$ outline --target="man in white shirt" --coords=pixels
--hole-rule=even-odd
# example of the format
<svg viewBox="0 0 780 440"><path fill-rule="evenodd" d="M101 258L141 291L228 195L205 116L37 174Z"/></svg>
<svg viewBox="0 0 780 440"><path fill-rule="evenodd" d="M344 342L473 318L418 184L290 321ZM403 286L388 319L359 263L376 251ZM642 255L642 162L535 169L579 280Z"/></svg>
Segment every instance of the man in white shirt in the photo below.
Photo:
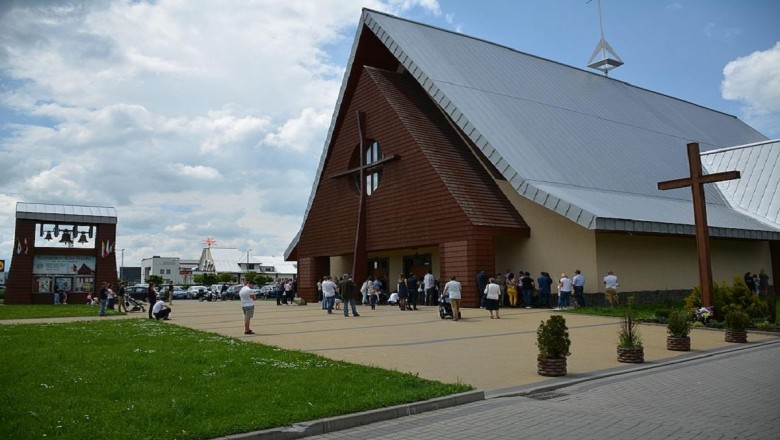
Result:
<svg viewBox="0 0 780 440"><path fill-rule="evenodd" d="M613 307L619 303L619 297L617 293L618 279L612 271L608 271L608 273L603 279L605 286L605 299L608 304Z"/></svg>
<svg viewBox="0 0 780 440"><path fill-rule="evenodd" d="M452 308L453 317L453 321L459 320L461 315L460 312L461 293L462 289L461 283L457 281L455 276L453 275L447 283L445 284L442 295L445 296L449 296L449 300Z"/></svg>
<svg viewBox="0 0 780 440"><path fill-rule="evenodd" d="M565 274L567 273L562 273L559 281L558 288L558 306L553 310L564 310L568 308L570 303L570 297L572 290L572 282L570 278Z"/></svg>
<svg viewBox="0 0 780 440"><path fill-rule="evenodd" d="M165 303L162 298L157 300L152 308L152 315L158 320L162 319L163 320L170 320L169 316L171 312L171 310Z"/></svg>
<svg viewBox="0 0 780 440"><path fill-rule="evenodd" d="M327 313L331 315L333 309L336 297L336 289L337 287L329 275L322 284L323 294L323 300L326 304Z"/></svg>
<svg viewBox="0 0 780 440"><path fill-rule="evenodd" d="M423 278L424 289L425 295L425 305L434 305L436 299L435 284L435 280L430 268Z"/></svg>
<svg viewBox="0 0 780 440"><path fill-rule="evenodd" d="M239 297L241 304L244 317L244 334L254 334L253 330L250 329L250 322L254 312L254 305L255 295L253 289L256 283L252 280L248 280L239 292Z"/></svg>

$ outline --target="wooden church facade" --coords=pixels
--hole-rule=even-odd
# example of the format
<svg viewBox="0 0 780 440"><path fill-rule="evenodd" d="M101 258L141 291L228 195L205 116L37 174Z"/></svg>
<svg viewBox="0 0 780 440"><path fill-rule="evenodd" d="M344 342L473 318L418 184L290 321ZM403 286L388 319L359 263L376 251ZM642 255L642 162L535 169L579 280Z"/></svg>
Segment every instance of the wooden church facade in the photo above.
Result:
<svg viewBox="0 0 780 440"><path fill-rule="evenodd" d="M417 68L424 60L408 58L391 37L407 38L415 45L418 32L427 33L438 42L466 37L436 34L441 31L365 10L302 228L285 255L288 260L298 260L298 293L307 300L316 300L316 282L326 275L353 274L358 284L367 276L382 277L389 292L394 290L399 274L413 272L420 278L429 270L444 283L454 274L463 285L465 306L479 305L475 276L479 269L490 275L509 270L548 271L554 277L580 268L589 280L585 293L603 292L600 279L609 269L625 276L627 290L638 291L691 288L697 281L696 252L692 223L679 225L676 217L671 221L622 216L600 219L594 215L591 223L581 220L589 214L561 196L529 187L512 172L527 167L571 166L564 161L579 154L565 149L560 140L539 140L527 154L529 159L547 156L548 163L513 163L481 135L450 98L462 98L467 95L444 96L431 77ZM747 267L780 273L776 244L780 229L742 222L754 231L717 233L712 237L713 267L718 282ZM667 97L662 98L671 102L670 112L678 107L716 128L735 123L724 115ZM722 130L717 141L731 146L766 139L736 120L735 130ZM538 123L532 110L527 119L519 119L521 136L547 122L540 115ZM547 182L542 174L539 188L569 185L580 191L577 182L555 182L555 171ZM561 116L561 129L552 138L581 136ZM622 196L620 183L614 190L595 193L597 203L604 194L606 207L615 202L605 197ZM458 70L445 72L469 85L481 80ZM473 105L486 102L474 97L470 110L488 114L494 109ZM654 194L629 194L640 202L656 200ZM453 50L464 50L467 45L486 42L453 42ZM675 200L655 212L680 208ZM653 92L639 90L653 100L659 99ZM512 127L506 121L496 122L496 127ZM603 170L580 170L595 176ZM570 82L582 81L579 70ZM540 69L562 70L558 64ZM428 62L427 67L434 70L441 67ZM587 77L586 81L613 81ZM496 130L482 125L481 132ZM651 131L638 130L639 138ZM690 129L700 134L705 127ZM369 169L370 161L381 161ZM364 167L365 178L357 170ZM664 128L673 133L676 126Z"/></svg>
<svg viewBox="0 0 780 440"><path fill-rule="evenodd" d="M409 75L365 66L359 76L352 99L345 110L312 205L308 221L296 250L299 274L299 291L303 297L316 298L316 292L312 288L323 275L351 274L352 255L357 231L359 189L355 175L337 175L358 165L360 137L357 113L365 114L365 144L370 146L377 142L383 157L395 156L397 160L389 161L378 170L378 184L366 201L366 243L368 275L384 277L393 291L395 279L409 268L402 265L389 265L398 269L387 273L373 270L372 262L395 251L411 255L425 250L430 257L426 264L438 274L476 273L478 268L494 274L495 237L508 235L527 236L529 232L523 220L495 183L485 162L475 159L474 151L450 124ZM331 267L330 256L342 256L347 260L336 267ZM476 290L473 279L461 277L464 288ZM412 269L420 279L424 274L425 267Z"/></svg>

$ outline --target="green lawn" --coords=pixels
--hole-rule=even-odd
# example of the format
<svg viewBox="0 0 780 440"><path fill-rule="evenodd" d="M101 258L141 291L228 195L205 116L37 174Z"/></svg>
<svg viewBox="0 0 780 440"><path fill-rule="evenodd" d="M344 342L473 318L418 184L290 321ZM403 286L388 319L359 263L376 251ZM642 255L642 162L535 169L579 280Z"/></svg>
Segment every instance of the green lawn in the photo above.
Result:
<svg viewBox="0 0 780 440"><path fill-rule="evenodd" d="M42 304L36 304L34 305L14 305L8 306L4 305L0 305L0 320L15 319L44 318L69 317L97 316L99 311L99 306L91 306L83 304L70 304L64 305ZM108 316L121 314L115 310L107 309Z"/></svg>
<svg viewBox="0 0 780 440"><path fill-rule="evenodd" d="M616 307L612 308L603 306L597 306L593 307L569 308L565 312L590 315L607 316L619 317L623 316L624 311L624 307ZM639 319L648 319L653 317L656 310L664 308L666 306L658 304L644 304L640 305L635 305L634 308ZM681 304L677 306L681 308Z"/></svg>
<svg viewBox="0 0 780 440"><path fill-rule="evenodd" d="M4 364L0 374L0 438L9 439L54 437L68 439L99 438L143 439L162 438L203 439L287 425L292 423L423 400L470 390L470 386L462 384L445 384L420 378L415 375L334 361L320 356L266 346L150 320L81 321L74 323L0 325L0 350Z"/></svg>

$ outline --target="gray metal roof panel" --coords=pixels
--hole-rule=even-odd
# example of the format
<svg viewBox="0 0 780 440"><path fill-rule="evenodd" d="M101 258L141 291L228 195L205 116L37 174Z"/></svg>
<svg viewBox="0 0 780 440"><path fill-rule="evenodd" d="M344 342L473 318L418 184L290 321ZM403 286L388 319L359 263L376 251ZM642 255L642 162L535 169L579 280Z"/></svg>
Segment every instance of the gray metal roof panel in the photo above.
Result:
<svg viewBox="0 0 780 440"><path fill-rule="evenodd" d="M504 176L515 181L514 170L528 180L549 182L604 191L601 199L608 199L614 194L628 193L657 198L658 204L680 200L690 202L690 191L681 190L658 192L657 182L686 176L688 171L685 143L697 141L703 151L749 142L766 140L761 134L732 116L596 74L530 55L478 39L377 13L369 12L381 27L428 78L433 78L438 88L455 105L455 109L445 109L456 123L473 140L483 137L490 141L482 149L484 154L497 164L494 152L510 164L511 175ZM627 219L657 216L660 223L672 223L674 216L666 216L666 208L648 214L648 205L633 202L626 209ZM742 216L731 209L718 214L726 229L744 224ZM720 203L725 200L717 189L709 185L706 190L708 201ZM573 203L572 198L563 192L558 198ZM553 210L568 216L567 211L557 205Z"/></svg>
<svg viewBox="0 0 780 440"><path fill-rule="evenodd" d="M117 224L117 213L115 208L111 207L89 206L53 204L17 202L16 214L17 218L34 220L48 222L64 222L81 223L104 224Z"/></svg>
<svg viewBox="0 0 780 440"><path fill-rule="evenodd" d="M780 139L764 142L711 151L702 154L703 167L711 173L736 170L741 172L741 179L715 183L731 205L736 209L759 220L780 229Z"/></svg>

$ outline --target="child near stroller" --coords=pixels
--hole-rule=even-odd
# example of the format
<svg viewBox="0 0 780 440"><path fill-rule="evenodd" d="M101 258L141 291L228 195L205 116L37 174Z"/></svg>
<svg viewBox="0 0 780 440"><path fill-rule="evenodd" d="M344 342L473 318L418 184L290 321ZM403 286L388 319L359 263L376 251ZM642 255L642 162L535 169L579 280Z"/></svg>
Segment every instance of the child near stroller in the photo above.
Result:
<svg viewBox="0 0 780 440"><path fill-rule="evenodd" d="M439 314L441 319L449 318L453 318L453 312L452 307L450 301L449 295L441 295L438 300L439 308ZM458 318L460 319L461 315L460 311L457 313L459 314Z"/></svg>

